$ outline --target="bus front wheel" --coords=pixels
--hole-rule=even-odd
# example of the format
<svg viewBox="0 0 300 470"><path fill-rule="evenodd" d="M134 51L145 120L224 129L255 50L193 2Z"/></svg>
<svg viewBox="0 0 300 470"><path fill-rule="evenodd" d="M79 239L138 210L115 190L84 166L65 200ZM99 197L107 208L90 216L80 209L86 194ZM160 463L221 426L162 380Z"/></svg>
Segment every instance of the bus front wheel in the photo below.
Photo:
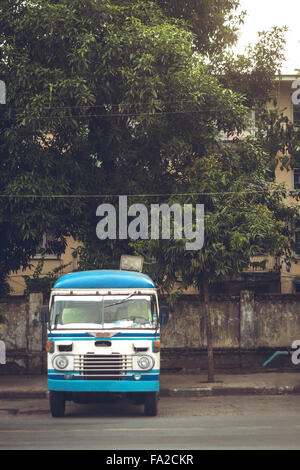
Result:
<svg viewBox="0 0 300 470"><path fill-rule="evenodd" d="M145 416L155 416L157 415L158 407L158 393L156 392L150 392L145 394L144 405L144 412Z"/></svg>
<svg viewBox="0 0 300 470"><path fill-rule="evenodd" d="M54 391L50 391L49 399L50 405L50 409L52 417L63 417L65 412L65 399L64 392Z"/></svg>

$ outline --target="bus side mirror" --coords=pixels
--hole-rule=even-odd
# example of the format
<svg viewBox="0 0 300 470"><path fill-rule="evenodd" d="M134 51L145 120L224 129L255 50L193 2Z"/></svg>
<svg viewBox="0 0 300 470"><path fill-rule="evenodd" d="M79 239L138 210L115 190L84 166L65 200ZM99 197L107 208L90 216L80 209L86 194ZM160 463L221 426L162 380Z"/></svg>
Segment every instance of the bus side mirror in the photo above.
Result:
<svg viewBox="0 0 300 470"><path fill-rule="evenodd" d="M160 322L161 326L165 326L168 322L169 316L169 311L168 306L161 306L160 309Z"/></svg>
<svg viewBox="0 0 300 470"><path fill-rule="evenodd" d="M41 311L41 319L44 326L47 326L47 323L49 323L50 319L49 305L43 305Z"/></svg>

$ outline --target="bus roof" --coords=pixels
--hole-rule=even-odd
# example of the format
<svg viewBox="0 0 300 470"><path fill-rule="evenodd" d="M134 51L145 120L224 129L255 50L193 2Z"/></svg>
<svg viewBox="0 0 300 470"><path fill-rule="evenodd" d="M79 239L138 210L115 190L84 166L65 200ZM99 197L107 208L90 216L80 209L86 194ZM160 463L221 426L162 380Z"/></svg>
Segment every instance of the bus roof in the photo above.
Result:
<svg viewBox="0 0 300 470"><path fill-rule="evenodd" d="M92 271L82 271L69 273L61 277L55 282L54 287L56 289L95 289L134 288L155 288L154 283L150 277L145 274L137 272L117 270L94 270Z"/></svg>

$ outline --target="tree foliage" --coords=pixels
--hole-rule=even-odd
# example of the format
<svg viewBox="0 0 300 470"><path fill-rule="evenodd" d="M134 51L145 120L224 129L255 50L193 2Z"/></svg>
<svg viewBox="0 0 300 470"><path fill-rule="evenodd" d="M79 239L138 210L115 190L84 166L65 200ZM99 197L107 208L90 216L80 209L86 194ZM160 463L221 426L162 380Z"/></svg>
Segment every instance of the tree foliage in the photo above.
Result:
<svg viewBox="0 0 300 470"><path fill-rule="evenodd" d="M182 240L175 238L174 233L170 240L141 240L132 244L138 254L143 255L146 260L154 260L153 264L146 265L149 273L157 282L161 290L171 294L170 301L175 301L178 295L184 288L195 287L204 298L204 313L208 354L208 382L214 382L213 329L210 308L209 285L218 281L231 281L237 279L241 273L252 265L254 256L264 254L266 258L270 255L280 258L285 264L290 258L292 233L291 228L300 215L297 207L287 204L285 188L275 184L267 184L267 171L269 158L256 141L248 138L222 146L219 150L195 159L192 166L187 171L179 194L171 197L168 201L170 208L175 202L180 203L182 208L187 203L193 204L194 212L197 204L204 204L204 246L199 250L186 250L187 237L184 232ZM193 230L197 228L194 214ZM174 293L177 284L181 288ZM183 198L180 193L190 194Z"/></svg>
<svg viewBox="0 0 300 470"><path fill-rule="evenodd" d="M239 29L243 22L244 16L244 12L239 12L239 0L158 0L158 2L166 13L170 16L180 20L194 33L196 45L198 50L201 54L210 58L223 52L226 47L231 46L236 42Z"/></svg>
<svg viewBox="0 0 300 470"><path fill-rule="evenodd" d="M183 205L189 203L195 208L197 204L204 204L205 215L204 220L204 247L200 250L186 250L187 238L183 236L182 240L153 240L141 241L134 245L138 253L143 254L146 259L156 259L156 264L149 265L149 271L168 292L180 279L183 283L183 287L194 286L201 291L204 281L212 282L235 279L242 271L250 266L253 258L260 254L289 257L291 235L290 226L298 218L298 211L295 206L286 204L287 191L284 187L275 183L267 184L267 174L268 154L264 152L256 141L249 138L225 145L218 151L196 159L190 169L186 171L186 177L180 192L191 196L173 196L167 201L170 207L175 201ZM195 218L192 229L196 229Z"/></svg>
<svg viewBox="0 0 300 470"><path fill-rule="evenodd" d="M281 63L285 28L260 33L259 41L243 55L234 56L229 48L235 43L243 17L237 0L31 0L0 0L0 78L7 84L7 105L0 108L0 229L1 233L0 284L3 293L5 279L10 271L28 266L44 232L55 234L56 243L50 248L57 254L64 250L67 234L84 242L79 249L81 268L102 267L118 267L120 253L139 252L156 263L147 266L162 289L171 290L179 276L183 287L193 285L204 291L210 362L212 360L212 336L209 312L208 284L215 280L233 278L250 264L253 256L261 252L288 257L290 248L290 227L298 212L285 203L286 189L270 182L274 173L278 149L282 152L281 165L286 164L285 158L292 149L297 159L300 138L280 110L264 110L274 91L275 77ZM128 240L99 241L96 236L96 207L104 201L114 203L118 194L162 194L157 202L205 204L205 244L201 251L185 251L185 240L141 240L128 244ZM249 109L255 109L257 116L256 138L238 139L247 130ZM230 144L220 140L220 131L229 138ZM143 195L143 202L149 205L154 201Z"/></svg>
<svg viewBox="0 0 300 470"><path fill-rule="evenodd" d="M57 253L64 251L65 235L79 236L86 244L95 242L95 210L100 201L85 196L97 194L135 194L140 192L171 191L175 181L169 170L178 175L198 155L210 147L219 130L230 133L244 126L242 99L236 94L225 88L211 75L198 51L200 36L207 41L221 33L225 19L236 2L217 2L221 9L207 31L197 32L198 47L191 28L187 27L190 16L186 8L174 10L174 4L162 5L147 0L125 1L34 0L30 2L2 0L0 7L0 76L7 85L7 105L1 109L0 161L1 169L0 189L3 196L0 217L2 246L0 263L3 276L12 270L27 266L39 243L44 232L54 233L58 242L55 248ZM195 13L199 16L205 4L195 2ZM216 3L210 2L211 12L215 11ZM184 26L180 19L188 13ZM206 17L212 16L205 5Z"/></svg>
<svg viewBox="0 0 300 470"><path fill-rule="evenodd" d="M285 36L287 29L286 27L274 27L269 31L263 31L259 32L257 42L248 46L243 54L234 55L231 50L225 49L216 57L211 61L210 65L212 72L217 76L223 85L240 93L245 97L245 102L250 108L261 109L265 108L266 104L274 97L276 82L280 75L281 66L284 59L284 53L286 41Z"/></svg>
<svg viewBox="0 0 300 470"><path fill-rule="evenodd" d="M32 276L28 275L23 276L25 283L26 287L23 295L28 295L31 293L42 293L44 302L49 301L51 290L53 286L56 281L62 274L64 270L69 264L60 265L42 276L42 271L44 264L45 257L43 255L37 264L37 265Z"/></svg>
<svg viewBox="0 0 300 470"><path fill-rule="evenodd" d="M0 77L7 85L7 106L1 107L0 162L1 168L0 193L9 197L3 198L0 210L0 223L2 247L0 261L3 280L11 270L27 266L44 232L54 233L57 243L51 248L57 253L64 251L66 235L73 235L85 244L80 250L82 266L104 267L118 263L120 253L128 250L127 242L100 242L96 237L96 208L102 202L113 202L109 195L157 193L168 194L198 188L209 161L217 165L236 159L229 149L220 153L219 131L233 137L247 127L248 107L268 100L281 56L283 29L262 34L259 42L248 55L236 58L223 52L236 40L237 25L242 22L237 0L183 1L66 0L2 0L0 4ZM261 113L259 148L273 154L282 144L282 138L274 144L276 129ZM234 149L243 164L244 155L257 155L258 149L252 142ZM197 179L188 183L191 168ZM99 194L108 196L104 198L89 197ZM270 140L264 138L268 128ZM238 178L236 169L231 178ZM241 170L239 182L245 173Z"/></svg>

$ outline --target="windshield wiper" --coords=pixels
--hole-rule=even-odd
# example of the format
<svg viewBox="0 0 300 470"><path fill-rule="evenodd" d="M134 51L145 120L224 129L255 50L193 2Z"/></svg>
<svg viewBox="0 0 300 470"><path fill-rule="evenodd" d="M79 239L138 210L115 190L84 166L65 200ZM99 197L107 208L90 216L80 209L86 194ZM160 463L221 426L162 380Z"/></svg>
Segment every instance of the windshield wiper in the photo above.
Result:
<svg viewBox="0 0 300 470"><path fill-rule="evenodd" d="M131 293L127 298L126 298L122 300L121 300L109 305L105 305L104 308L110 307L116 305L123 303L130 299L132 296L136 294L136 292Z"/></svg>

